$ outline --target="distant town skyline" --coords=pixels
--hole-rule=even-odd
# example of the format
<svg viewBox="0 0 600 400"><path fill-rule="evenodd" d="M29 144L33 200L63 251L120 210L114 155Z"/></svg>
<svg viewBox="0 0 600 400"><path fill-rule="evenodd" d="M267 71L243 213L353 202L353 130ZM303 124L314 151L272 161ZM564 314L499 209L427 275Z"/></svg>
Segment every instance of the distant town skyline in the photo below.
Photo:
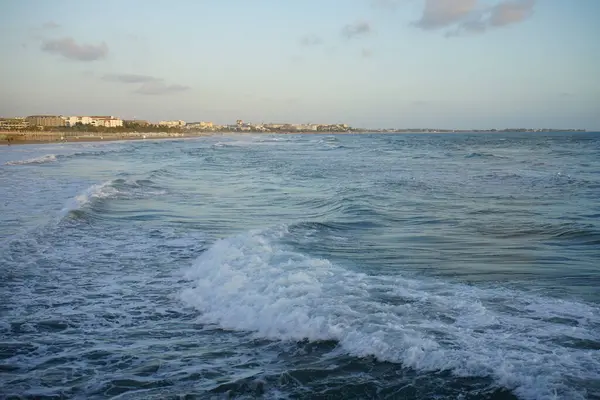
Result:
<svg viewBox="0 0 600 400"><path fill-rule="evenodd" d="M80 116L50 115L32 115L25 117L0 117L0 133L15 135L27 135L32 134L38 138L41 131L57 134L63 129L71 133L94 132L121 134L125 131L136 133L149 129L153 131L161 127L169 129L209 132L292 133L296 132L313 133L322 132L377 133L410 132L417 133L421 132L436 133L465 132L580 132L587 130L579 128L525 127L512 127L480 129L459 129L447 127L398 127L378 128L354 127L344 123L307 123L301 124L290 122L251 122L238 119L235 123L222 124L215 124L211 121L195 121L173 120L151 121L135 119L131 120L123 119L117 116L100 116L96 115Z"/></svg>
<svg viewBox="0 0 600 400"><path fill-rule="evenodd" d="M436 127L458 129L487 129L501 127L538 127L600 129L600 30L595 17L600 14L600 3L595 0L564 1L558 0L295 0L230 0L180 1L147 0L84 2L73 0L0 0L0 49L4 55L0 70L0 116L43 114L82 115L119 115L122 119L210 121L223 125L239 119L257 122L346 123L356 127Z"/></svg>

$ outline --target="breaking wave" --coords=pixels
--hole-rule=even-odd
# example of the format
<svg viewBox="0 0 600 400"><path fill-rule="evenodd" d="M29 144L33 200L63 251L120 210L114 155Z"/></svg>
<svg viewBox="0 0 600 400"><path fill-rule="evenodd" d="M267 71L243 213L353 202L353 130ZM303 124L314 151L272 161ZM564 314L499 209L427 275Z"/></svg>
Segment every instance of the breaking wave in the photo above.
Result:
<svg viewBox="0 0 600 400"><path fill-rule="evenodd" d="M185 275L193 284L181 293L182 300L199 311L202 323L215 324L226 330L254 332L260 338L287 341L335 341L344 352L357 357L374 357L378 360L401 364L405 367L424 372L447 371L458 377L488 377L500 388L507 388L524 399L585 398L585 393L577 389L600 379L600 361L589 348L600 348L600 309L596 306L576 301L561 300L498 287L478 287L429 279L411 279L398 275L374 276L352 270L287 248L280 243L289 233L286 226L276 229L256 231L220 240L198 258Z"/></svg>
<svg viewBox="0 0 600 400"><path fill-rule="evenodd" d="M507 158L502 156L491 154L493 153L474 152L465 156L465 158Z"/></svg>
<svg viewBox="0 0 600 400"><path fill-rule="evenodd" d="M114 196L117 192L115 188L111 186L112 181L108 181L103 183L92 185L69 201L61 211L60 215L63 217L67 215L71 212L80 209L95 199L99 199Z"/></svg>
<svg viewBox="0 0 600 400"><path fill-rule="evenodd" d="M5 163L5 165L15 166L18 165L37 164L41 164L55 162L57 161L57 155L51 154L38 157L23 160L11 161Z"/></svg>
<svg viewBox="0 0 600 400"><path fill-rule="evenodd" d="M3 165L11 166L52 163L60 160L64 160L81 157L103 157L110 154L116 154L131 151L131 148L123 147L115 148L99 150L85 151L79 151L68 154L49 154L22 160L8 161ZM90 149L94 149L98 146L91 146ZM84 149L87 147L81 147Z"/></svg>
<svg viewBox="0 0 600 400"><path fill-rule="evenodd" d="M219 148L243 148L247 147L268 146L278 146L290 143L290 141L283 138L268 138L266 139L262 138L250 137L244 140L239 140L219 141L210 146L214 149Z"/></svg>
<svg viewBox="0 0 600 400"><path fill-rule="evenodd" d="M118 154L127 152L131 152L133 149L126 147L124 148L119 148L102 150L92 151L77 152L63 156L66 158L86 157L102 157L111 154Z"/></svg>
<svg viewBox="0 0 600 400"><path fill-rule="evenodd" d="M133 180L123 179L115 179L98 184L94 184L73 198L69 200L60 213L61 219L72 213L81 210L87 206L104 199L135 198L141 198L167 194L166 191L158 187L153 181L146 179Z"/></svg>

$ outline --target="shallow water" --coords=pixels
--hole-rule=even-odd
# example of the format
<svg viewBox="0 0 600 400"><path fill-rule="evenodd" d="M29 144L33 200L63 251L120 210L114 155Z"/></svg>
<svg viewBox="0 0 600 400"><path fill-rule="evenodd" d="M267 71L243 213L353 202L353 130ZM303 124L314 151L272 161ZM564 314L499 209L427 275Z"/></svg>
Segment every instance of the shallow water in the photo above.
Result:
<svg viewBox="0 0 600 400"><path fill-rule="evenodd" d="M181 140L17 146L0 148L0 397L61 398L252 398L563 399L600 399L600 134L517 134L461 135L233 135Z"/></svg>

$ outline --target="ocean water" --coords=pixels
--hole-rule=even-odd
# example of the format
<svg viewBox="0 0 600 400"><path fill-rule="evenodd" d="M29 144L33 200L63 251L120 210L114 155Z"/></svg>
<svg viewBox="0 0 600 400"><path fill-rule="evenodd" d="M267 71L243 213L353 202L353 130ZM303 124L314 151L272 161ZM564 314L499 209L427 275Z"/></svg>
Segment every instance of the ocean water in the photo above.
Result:
<svg viewBox="0 0 600 400"><path fill-rule="evenodd" d="M584 133L506 134L356 135L232 135L180 140L13 146L0 149L0 398L239 399L600 399L600 134Z"/></svg>

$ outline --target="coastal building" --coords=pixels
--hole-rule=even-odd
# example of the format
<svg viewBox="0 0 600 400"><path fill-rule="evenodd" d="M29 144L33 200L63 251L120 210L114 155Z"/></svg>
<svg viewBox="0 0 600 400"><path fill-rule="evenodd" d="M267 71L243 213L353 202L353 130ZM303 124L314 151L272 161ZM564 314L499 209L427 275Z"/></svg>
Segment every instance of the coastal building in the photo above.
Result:
<svg viewBox="0 0 600 400"><path fill-rule="evenodd" d="M313 124L296 124L292 125L290 130L300 131L305 132L312 131L316 131L319 129L319 125Z"/></svg>
<svg viewBox="0 0 600 400"><path fill-rule="evenodd" d="M198 122L187 123L185 128L192 129L197 129L201 130L212 129L214 128L214 124L211 122L207 122L202 121Z"/></svg>
<svg viewBox="0 0 600 400"><path fill-rule="evenodd" d="M265 128L274 130L278 130L283 128L284 126L284 124L277 124L272 123L264 125Z"/></svg>
<svg viewBox="0 0 600 400"><path fill-rule="evenodd" d="M86 125L90 125L93 123L93 119L91 117L85 116L71 116L69 117L65 117L65 122L66 126L71 127L75 126L78 124Z"/></svg>
<svg viewBox="0 0 600 400"><path fill-rule="evenodd" d="M0 130L19 130L26 129L29 125L29 123L23 118L0 118Z"/></svg>
<svg viewBox="0 0 600 400"><path fill-rule="evenodd" d="M107 127L111 128L123 126L123 121L117 117L111 116L72 116L68 117L63 117L65 122L65 126L72 127L78 125L90 125L100 127Z"/></svg>
<svg viewBox="0 0 600 400"><path fill-rule="evenodd" d="M28 122L29 126L50 127L62 127L66 125L65 118L61 116L47 115L32 115L34 116L29 116L24 119Z"/></svg>
<svg viewBox="0 0 600 400"><path fill-rule="evenodd" d="M144 120L139 120L135 119L133 120L125 120L123 121L124 125L129 125L129 126L134 125L141 126L139 127L144 127L150 125L150 124L148 121Z"/></svg>
<svg viewBox="0 0 600 400"><path fill-rule="evenodd" d="M114 128L123 126L123 121L119 118L112 116L91 116L91 121L92 119L91 125L95 126L100 127Z"/></svg>
<svg viewBox="0 0 600 400"><path fill-rule="evenodd" d="M157 124L160 126L162 126L172 128L181 128L186 126L186 122L181 120L174 120L170 121L161 121Z"/></svg>

